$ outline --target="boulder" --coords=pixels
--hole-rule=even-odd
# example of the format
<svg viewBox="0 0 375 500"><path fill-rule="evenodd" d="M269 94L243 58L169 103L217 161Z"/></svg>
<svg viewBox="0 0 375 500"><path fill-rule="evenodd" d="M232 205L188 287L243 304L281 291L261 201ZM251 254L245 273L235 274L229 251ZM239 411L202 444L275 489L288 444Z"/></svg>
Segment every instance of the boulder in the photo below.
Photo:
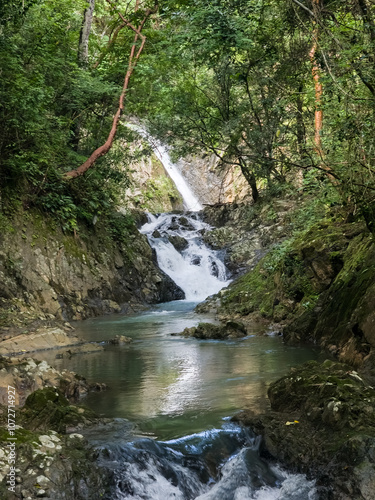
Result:
<svg viewBox="0 0 375 500"><path fill-rule="evenodd" d="M375 470L375 390L348 365L327 360L322 364L312 361L292 370L289 374L270 385L268 392L271 408L269 412L258 415L251 412L243 412L233 419L244 423L263 436L262 452L271 455L288 467L316 478L320 499L351 500L375 500L374 484Z"/></svg>
<svg viewBox="0 0 375 500"><path fill-rule="evenodd" d="M188 337L193 337L199 339L214 339L219 340L228 339L239 338L243 337L247 335L246 329L243 323L233 321L229 321L224 325L218 325L211 323L201 323L196 327L189 328L185 328L181 334L182 335Z"/></svg>
<svg viewBox="0 0 375 500"><path fill-rule="evenodd" d="M167 274L160 270L162 276L162 280L158 284L159 293L160 297L160 302L166 302L176 300L181 300L185 299L185 293Z"/></svg>
<svg viewBox="0 0 375 500"><path fill-rule="evenodd" d="M109 343L116 345L122 345L126 344L131 343L133 339L132 338L121 335L116 335L114 338L109 340Z"/></svg>
<svg viewBox="0 0 375 500"><path fill-rule="evenodd" d="M167 237L169 238L168 239L173 246L174 246L176 250L180 252L187 248L189 245L188 241L184 238L180 236L176 235L171 235Z"/></svg>
<svg viewBox="0 0 375 500"><path fill-rule="evenodd" d="M70 430L80 428L98 420L98 416L91 410L87 408L70 405L69 402L62 393L57 388L48 387L36 391L29 395L22 411L22 421L25 427L31 430L53 430L60 433L65 433Z"/></svg>

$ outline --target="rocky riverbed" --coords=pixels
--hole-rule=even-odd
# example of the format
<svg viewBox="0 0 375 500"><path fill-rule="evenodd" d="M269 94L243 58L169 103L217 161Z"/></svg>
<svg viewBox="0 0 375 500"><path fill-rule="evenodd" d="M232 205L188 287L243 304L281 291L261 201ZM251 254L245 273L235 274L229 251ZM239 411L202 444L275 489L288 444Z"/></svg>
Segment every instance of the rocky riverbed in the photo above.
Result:
<svg viewBox="0 0 375 500"><path fill-rule="evenodd" d="M92 410L76 404L88 391L99 391L107 389L104 384L87 382L83 377L68 371L59 372L44 361L37 361L31 358L0 358L0 420L1 424L0 439L1 443L0 458L0 493L3 498L15 499L56 498L101 498L105 489L105 474L96 467L94 453L80 433L80 429L103 422ZM13 402L15 406L15 413L10 415L16 424L12 431L12 441L9 441L8 420L8 387L14 388L15 398ZM14 470L9 460L12 444L16 455Z"/></svg>
<svg viewBox="0 0 375 500"><path fill-rule="evenodd" d="M269 386L268 395L271 405L271 410L263 414L256 414L244 411L233 419L250 427L263 437L263 454L274 457L292 470L306 473L317 480L320 500L374 500L375 493L375 389L350 366L328 360L322 364L311 362L294 369L286 376Z"/></svg>

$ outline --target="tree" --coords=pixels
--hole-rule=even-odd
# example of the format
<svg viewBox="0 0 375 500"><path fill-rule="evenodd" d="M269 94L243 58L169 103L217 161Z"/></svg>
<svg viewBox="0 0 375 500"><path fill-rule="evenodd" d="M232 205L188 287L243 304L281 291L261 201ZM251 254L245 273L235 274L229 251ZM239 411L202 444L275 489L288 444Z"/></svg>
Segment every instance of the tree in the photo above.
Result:
<svg viewBox="0 0 375 500"><path fill-rule="evenodd" d="M123 87L119 99L118 108L114 116L111 129L106 141L91 154L89 158L76 169L68 171L65 175L66 178L74 178L82 175L95 163L97 159L106 154L112 146L117 130L120 119L124 109L124 103L130 80L135 67L145 46L146 38L142 33L142 31L146 22L152 14L157 12L158 6L158 0L154 0L154 7L144 10L140 24L136 27L118 11L118 14L123 22L129 28L135 33L133 43L130 50L128 65L124 80ZM134 13L137 13L139 9L139 1L137 0L134 7ZM137 49L137 41L142 40L140 45ZM111 1L107 0L109 4L113 6Z"/></svg>
<svg viewBox="0 0 375 500"><path fill-rule="evenodd" d="M88 63L89 37L91 30L92 21L95 7L95 0L89 0L88 5L84 12L83 21L80 33L79 45L78 50L78 61L81 66L87 67Z"/></svg>
<svg viewBox="0 0 375 500"><path fill-rule="evenodd" d="M289 119L296 88L300 88L301 72L298 68L306 53L303 42L292 40L290 34L285 31L285 17L276 2L256 2L230 0L223 2L211 2L202 0L193 7L179 3L178 17L172 12L170 29L167 33L168 39L168 59L161 61L159 57L156 62L169 76L164 78L170 85L169 91L152 116L149 104L147 116L154 132L168 137L169 141L182 153L192 150L203 149L214 153L220 160L221 164L238 164L252 190L254 201L258 198L257 181L264 179L270 184L285 179L285 169L290 160L286 154L286 145L296 134L296 122ZM176 50L180 55L180 63L170 54ZM169 57L172 61L172 66L167 62Z"/></svg>

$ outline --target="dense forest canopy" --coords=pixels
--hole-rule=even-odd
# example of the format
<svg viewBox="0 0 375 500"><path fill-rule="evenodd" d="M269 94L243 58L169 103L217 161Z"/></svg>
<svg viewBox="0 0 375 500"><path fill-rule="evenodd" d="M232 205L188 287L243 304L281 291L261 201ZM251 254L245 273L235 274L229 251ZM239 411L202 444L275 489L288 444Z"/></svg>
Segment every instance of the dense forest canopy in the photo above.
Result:
<svg viewBox="0 0 375 500"><path fill-rule="evenodd" d="M4 0L0 7L0 174L2 211L12 210L19 205L38 208L54 216L66 231L75 230L79 221L90 221L95 214L109 213L118 202L118 195L128 183L127 167L131 156L129 145L133 134L125 125L128 119L136 117L146 123L153 134L170 143L176 156L194 152L208 152L217 156L220 165L238 164L251 187L254 200L258 198L260 188L287 189L290 184L346 206L348 214L365 217L368 227L373 231L375 218L375 5L369 0L200 0L195 1L111 0Z"/></svg>

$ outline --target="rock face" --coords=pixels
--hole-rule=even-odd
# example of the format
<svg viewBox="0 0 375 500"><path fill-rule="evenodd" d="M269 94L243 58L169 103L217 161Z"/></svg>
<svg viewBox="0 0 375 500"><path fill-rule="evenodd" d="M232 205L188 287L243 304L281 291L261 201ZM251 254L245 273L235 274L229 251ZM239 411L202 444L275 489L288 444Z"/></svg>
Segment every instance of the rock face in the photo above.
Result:
<svg viewBox="0 0 375 500"><path fill-rule="evenodd" d="M125 237L116 238L110 230L99 222L90 230L82 228L78 237L64 235L60 230L50 227L41 216L35 215L32 220L24 214L13 219L13 229L0 234L0 326L10 324L23 325L39 319L80 319L108 313L133 310L142 304L153 303L181 297L181 292L176 286L157 266L153 258L152 251L145 236L140 234L135 227L129 226ZM123 216L118 214L119 223Z"/></svg>
<svg viewBox="0 0 375 500"><path fill-rule="evenodd" d="M89 499L98 500L105 496L110 478L106 471L96 465L96 455L82 435L76 432L66 435L67 432L104 421L93 412L83 407L71 405L58 389L51 387L35 391L27 398L25 406L16 413L17 425L15 432L17 460L14 481L14 493L9 491L7 481L10 470L7 454L3 451L7 445L8 431L0 429L0 441L2 445L0 452L0 497L12 500L21 498L33 500L38 498L53 499Z"/></svg>
<svg viewBox="0 0 375 500"><path fill-rule="evenodd" d="M124 167L129 173L131 181L131 185L125 193L125 204L129 207L151 213L162 213L183 208L183 202L181 196L176 187L161 163L153 152L140 160ZM141 141L133 142L140 151L144 150L149 151L150 147Z"/></svg>
<svg viewBox="0 0 375 500"><path fill-rule="evenodd" d="M241 421L263 436L264 442L264 451L270 454L292 469L313 475L318 480L319 500L374 500L375 496L375 390L348 365L327 361L322 364L310 362L295 369L289 374L271 385L268 392L272 411L262 415L255 415L248 412L244 412L236 416L234 420Z"/></svg>
<svg viewBox="0 0 375 500"><path fill-rule="evenodd" d="M375 379L375 298L375 249L373 238L362 222L344 222L342 218L321 220L297 236L273 246L263 246L265 254L253 268L231 284L228 288L198 307L200 311L217 311L221 320L238 319L246 324L259 318L275 330L282 331L286 342L312 342L337 356L339 360L364 370ZM223 226L215 234L228 233L229 226L222 211ZM271 242L277 233L271 228ZM244 249L249 247L244 239ZM208 238L213 238L211 233Z"/></svg>
<svg viewBox="0 0 375 500"><path fill-rule="evenodd" d="M226 249L226 257L225 262L228 268L236 275L253 268L275 242L282 241L289 234L290 228L289 212L295 208L297 200L291 199L287 200L275 200L271 203L260 204L256 207L249 204L228 204L204 208L203 219L216 228L204 234L204 240L207 245L215 249Z"/></svg>
<svg viewBox="0 0 375 500"><path fill-rule="evenodd" d="M105 390L105 384L90 384L82 377L78 376L74 373L66 370L60 372L48 365L46 361L38 362L31 358L24 359L16 358L0 358L0 404L7 405L8 397L7 388L10 386L15 388L15 406L22 406L29 395L35 391L49 387L58 388L68 399L75 400L86 394L90 391Z"/></svg>
<svg viewBox="0 0 375 500"><path fill-rule="evenodd" d="M249 186L242 174L239 166L227 166L223 168L218 166L218 158L214 155L205 155L190 155L183 159L178 160L177 164L183 176L192 188L197 197L207 204L226 203L250 201L251 197Z"/></svg>

